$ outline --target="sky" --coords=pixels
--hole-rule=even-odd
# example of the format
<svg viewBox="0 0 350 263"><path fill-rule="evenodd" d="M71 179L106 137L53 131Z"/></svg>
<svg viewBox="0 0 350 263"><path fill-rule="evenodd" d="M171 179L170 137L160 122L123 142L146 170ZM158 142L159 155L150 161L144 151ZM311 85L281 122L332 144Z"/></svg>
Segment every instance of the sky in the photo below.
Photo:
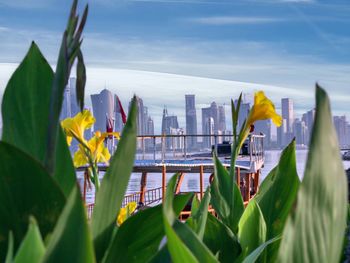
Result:
<svg viewBox="0 0 350 263"><path fill-rule="evenodd" d="M346 115L350 119L350 16L350 1L299 0L96 0L78 2L81 12L85 4L89 2L89 15L84 34L83 51L87 68L86 105L92 105L88 94L97 93L106 87L119 95L125 107L134 93L140 96L149 108L150 115L155 119L156 131L160 127L162 108L166 105L169 112L178 115L181 127L185 125L184 113L185 94L196 93L198 115L200 107L208 106L214 99L217 103L229 105L230 98L236 98L240 92L246 93L248 98L252 98L253 92L262 89L272 98L279 110L281 97L291 97L294 101L297 118L304 112L314 107L314 88L317 81L329 92L334 115ZM27 51L32 40L36 42L50 63L54 67L63 30L65 26L70 7L71 1L61 0L0 0L0 97L10 76Z"/></svg>

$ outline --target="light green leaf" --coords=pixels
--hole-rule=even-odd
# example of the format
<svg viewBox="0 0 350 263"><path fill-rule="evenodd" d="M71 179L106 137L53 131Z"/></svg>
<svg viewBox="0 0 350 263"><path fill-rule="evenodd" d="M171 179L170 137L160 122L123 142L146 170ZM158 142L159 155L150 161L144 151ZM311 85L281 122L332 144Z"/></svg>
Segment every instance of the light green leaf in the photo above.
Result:
<svg viewBox="0 0 350 263"><path fill-rule="evenodd" d="M281 234L283 230L286 220L292 208L295 201L300 183L297 173L296 167L295 144L295 139L290 144L282 153L279 163L269 174L262 183L258 193L254 199L256 200L264 216L267 228L267 233L266 240L271 239ZM278 251L279 241L267 247L267 252L271 261L275 260Z"/></svg>
<svg viewBox="0 0 350 263"><path fill-rule="evenodd" d="M254 199L249 202L249 203L244 212L239 222L238 229L239 227L238 234L238 238L243 250L249 254L263 243L265 242L266 238L266 224L262 213L258 205Z"/></svg>
<svg viewBox="0 0 350 263"><path fill-rule="evenodd" d="M13 262L13 258L14 254L13 256L14 244L14 240L12 231L10 231L9 234L8 243L7 252L6 256L5 263L11 263Z"/></svg>
<svg viewBox="0 0 350 263"><path fill-rule="evenodd" d="M43 257L45 252L45 248L39 229L35 219L31 216L29 227L27 232L19 248L14 260L14 263L36 263L41 261Z"/></svg>
<svg viewBox="0 0 350 263"><path fill-rule="evenodd" d="M280 235L279 237L276 237L265 242L258 247L245 258L242 263L255 263L258 259L260 256L270 244L272 244L280 240L281 239ZM271 262L270 256L267 262Z"/></svg>
<svg viewBox="0 0 350 263"><path fill-rule="evenodd" d="M86 212L82 202L80 193L77 187L75 187L72 192L62 213L51 237L47 247L43 262L71 262L82 263L95 262L95 259L92 240L86 217Z"/></svg>
<svg viewBox="0 0 350 263"><path fill-rule="evenodd" d="M295 212L289 216L283 234L279 250L278 258L278 262L339 262L341 256L343 240L345 234L347 214L347 182L339 152L339 146L336 133L332 122L332 118L328 96L324 90L317 86L316 89L316 112L312 135L304 177L299 190L297 198L297 206Z"/></svg>
<svg viewBox="0 0 350 263"><path fill-rule="evenodd" d="M127 121L122 133L121 139L118 144L117 150L111 159L109 168L104 176L101 186L97 194L96 202L93 213L92 222L92 228L97 259L97 260L101 260L106 250L111 239L112 230L115 226L116 219L124 197L133 167L136 150L136 120L137 110L136 97L134 97Z"/></svg>
<svg viewBox="0 0 350 263"><path fill-rule="evenodd" d="M47 135L49 116L48 116L53 77L53 72L50 66L40 51L37 45L33 42L27 54L24 59L11 77L8 83L4 93L2 104L3 133L2 138L4 141L14 145L28 154L38 161L43 164L46 155ZM75 172L70 154L65 137L61 129L59 129L57 141L56 158L56 168L54 176L67 198L76 182Z"/></svg>
<svg viewBox="0 0 350 263"><path fill-rule="evenodd" d="M52 232L60 215L65 203L65 197L54 180L39 163L25 153L13 146L4 142L0 142L0 215L0 261L4 262L9 231L12 231L14 236L14 246L15 252L27 231L28 225L29 215L33 215L37 220L43 239Z"/></svg>

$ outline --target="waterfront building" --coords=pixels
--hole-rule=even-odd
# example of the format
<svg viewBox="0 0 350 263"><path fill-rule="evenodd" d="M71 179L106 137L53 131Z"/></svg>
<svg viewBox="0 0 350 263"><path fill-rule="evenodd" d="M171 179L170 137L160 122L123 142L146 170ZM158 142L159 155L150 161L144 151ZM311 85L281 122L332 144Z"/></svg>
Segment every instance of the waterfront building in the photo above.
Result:
<svg viewBox="0 0 350 263"><path fill-rule="evenodd" d="M226 124L225 109L225 105L221 106L218 106L218 130L222 132L224 132L226 129Z"/></svg>
<svg viewBox="0 0 350 263"><path fill-rule="evenodd" d="M173 115L168 115L168 110L167 112L166 106L163 111L162 124L162 134L166 135L170 135L171 133L171 129L178 129L179 127L177 116ZM171 138L166 138L166 149L171 149L172 145L172 141Z"/></svg>
<svg viewBox="0 0 350 263"><path fill-rule="evenodd" d="M209 108L202 108L202 133L205 134L206 130L205 123L208 118L212 118L213 119L214 127L214 132L216 133L218 130L218 121L219 117L218 108L216 102L212 102Z"/></svg>
<svg viewBox="0 0 350 263"><path fill-rule="evenodd" d="M296 144L301 145L307 145L307 135L308 129L304 121L303 120L295 119L294 124L294 135L296 140Z"/></svg>
<svg viewBox="0 0 350 263"><path fill-rule="evenodd" d="M333 119L334 124L338 137L339 144L341 148L346 148L348 140L347 138L348 134L347 128L348 130L348 124L346 120L346 116L345 115L343 116L334 116Z"/></svg>
<svg viewBox="0 0 350 263"><path fill-rule="evenodd" d="M294 115L294 107L292 99L288 98L282 98L281 101L282 115L283 121L282 126L284 126L279 129L280 142L280 146L284 148L287 144L288 145L293 138Z"/></svg>
<svg viewBox="0 0 350 263"><path fill-rule="evenodd" d="M306 145L308 145L310 141L311 135L312 130L315 116L315 109L313 109L307 112L302 115L302 121L304 121L307 128Z"/></svg>
<svg viewBox="0 0 350 263"><path fill-rule="evenodd" d="M98 94L92 94L91 97L92 104L93 110L93 114L96 120L94 126L94 131L99 131L103 132L106 131L106 127L107 121L105 120L112 120L114 126L115 114L115 103L113 94L107 89L105 88Z"/></svg>
<svg viewBox="0 0 350 263"><path fill-rule="evenodd" d="M240 106L239 114L238 118L237 133L239 132L243 124L247 118L249 114L250 110L250 103L246 103L242 102ZM235 105L237 106L237 101L236 99Z"/></svg>
<svg viewBox="0 0 350 263"><path fill-rule="evenodd" d="M215 130L214 119L211 117L209 117L205 119L204 124L204 133L202 134L209 135L213 135L215 134ZM206 148L210 148L215 144L214 137L212 136L208 136L203 138L203 147Z"/></svg>
<svg viewBox="0 0 350 263"><path fill-rule="evenodd" d="M195 95L185 95L186 109L186 134L191 135L197 135L197 120L195 102ZM197 137L188 137L187 140L187 145L189 149L192 149L197 147Z"/></svg>
<svg viewBox="0 0 350 263"><path fill-rule="evenodd" d="M269 120L259 120L261 121L256 121L254 125L255 126L254 130L254 134L261 134L265 135L263 142L266 149L270 147L271 143L271 121Z"/></svg>
<svg viewBox="0 0 350 263"><path fill-rule="evenodd" d="M169 139L171 139L171 143L169 148L172 150L176 150L181 151L183 148L184 150L184 137L173 137ZM170 133L171 135L175 135L180 136L185 134L185 132L183 128L170 128Z"/></svg>

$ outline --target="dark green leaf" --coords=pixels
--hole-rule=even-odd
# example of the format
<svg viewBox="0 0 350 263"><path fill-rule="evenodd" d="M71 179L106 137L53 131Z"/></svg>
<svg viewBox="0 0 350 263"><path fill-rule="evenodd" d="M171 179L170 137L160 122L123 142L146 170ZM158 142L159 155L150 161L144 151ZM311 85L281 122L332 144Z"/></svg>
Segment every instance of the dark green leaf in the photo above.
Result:
<svg viewBox="0 0 350 263"><path fill-rule="evenodd" d="M266 238L266 224L262 213L258 205L254 199L249 202L249 203L244 212L239 222L238 228L239 228L238 234L238 238L243 250L249 254L263 243L265 242Z"/></svg>
<svg viewBox="0 0 350 263"><path fill-rule="evenodd" d="M118 144L117 150L110 162L110 165L104 177L97 195L96 202L93 213L92 224L92 228L97 259L101 260L107 248L111 238L112 229L115 225L116 219L124 197L132 170L133 168L136 149L136 117L137 113L136 98L135 96L129 113L127 122L123 130L121 139Z"/></svg>
<svg viewBox="0 0 350 263"><path fill-rule="evenodd" d="M41 163L44 163L47 138L48 121L49 117L48 114L50 102L51 88L53 77L53 72L50 66L43 56L35 43L32 44L26 56L9 80L3 98L2 106L3 126L3 140L17 147L30 155ZM55 176L65 195L68 196L76 181L74 168L64 135L60 129L57 143Z"/></svg>
<svg viewBox="0 0 350 263"><path fill-rule="evenodd" d="M214 255L218 255L219 262L231 262L238 257L241 253L241 247L237 239L229 228L221 222L215 217L208 212L208 217L207 221L203 240L206 246L211 250Z"/></svg>
<svg viewBox="0 0 350 263"><path fill-rule="evenodd" d="M39 262L41 261L43 257L45 252L45 248L39 229L37 224L34 218L32 217L31 216L29 227L27 232L19 248L14 260L14 263L22 263L20 262L27 263L34 263Z"/></svg>
<svg viewBox="0 0 350 263"><path fill-rule="evenodd" d="M80 193L77 187L75 187L72 192L62 213L51 237L45 254L43 262L73 262L80 263L95 262L95 259L91 234L87 222L85 209L83 205Z"/></svg>
<svg viewBox="0 0 350 263"><path fill-rule="evenodd" d="M138 212L133 216L127 219L120 227L115 237L112 242L112 244L107 253L104 262L146 262L152 258L157 252L161 241L165 234L164 231L162 209L161 205L149 208ZM191 194L181 195L175 196L174 203L175 214L178 215L188 202Z"/></svg>
<svg viewBox="0 0 350 263"><path fill-rule="evenodd" d="M63 208L65 203L65 197L54 180L39 163L23 152L15 147L4 142L0 142L0 215L0 261L4 260L5 256L9 231L12 231L14 235L14 246L16 251L21 241L25 235L28 227L29 216L33 215L38 222L41 233L44 238L52 231Z"/></svg>
<svg viewBox="0 0 350 263"><path fill-rule="evenodd" d="M9 234L8 245L7 252L6 256L5 263L11 263L13 262L13 258L14 254L13 256L14 244L14 240L12 231L10 231Z"/></svg>
<svg viewBox="0 0 350 263"><path fill-rule="evenodd" d="M77 57L78 58L77 67L77 77L76 86L77 102L80 106L81 111L83 111L84 107L84 95L86 80L86 70L82 53L80 49L79 50Z"/></svg>
<svg viewBox="0 0 350 263"><path fill-rule="evenodd" d="M280 240L281 238L282 237L278 237L271 239L267 241L262 244L251 253L244 259L242 263L255 263L258 259L259 257L265 250L269 245L274 243ZM272 262L269 256L267 263L268 262Z"/></svg>
<svg viewBox="0 0 350 263"><path fill-rule="evenodd" d="M286 220L294 204L300 182L297 173L296 167L295 144L294 139L290 144L282 153L279 163L269 174L262 183L258 193L254 199L256 200L264 216L267 228L267 233L266 240L271 239L281 234L283 230ZM267 251L270 260L274 260L277 255L279 245L279 241L267 247Z"/></svg>
<svg viewBox="0 0 350 263"><path fill-rule="evenodd" d="M339 146L335 129L334 129L328 96L324 90L317 86L316 89L316 112L311 141L304 177L299 190L297 198L297 206L295 212L289 216L285 226L279 250L278 259L279 262L339 262L341 256L343 239L346 227L347 211L347 182L339 152Z"/></svg>

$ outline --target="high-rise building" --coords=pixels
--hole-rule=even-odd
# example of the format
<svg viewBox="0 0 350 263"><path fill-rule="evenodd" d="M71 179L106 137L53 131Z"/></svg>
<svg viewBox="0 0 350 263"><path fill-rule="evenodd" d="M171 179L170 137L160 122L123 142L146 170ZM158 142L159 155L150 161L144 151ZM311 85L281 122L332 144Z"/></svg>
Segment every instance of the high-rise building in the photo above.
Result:
<svg viewBox="0 0 350 263"><path fill-rule="evenodd" d="M226 122L225 111L225 107L224 105L222 106L218 106L218 130L222 132L224 132L226 129Z"/></svg>
<svg viewBox="0 0 350 263"><path fill-rule="evenodd" d="M307 141L307 127L304 121L303 120L295 119L294 124L294 133L296 141L296 144L301 145L306 145Z"/></svg>
<svg viewBox="0 0 350 263"><path fill-rule="evenodd" d="M288 98L282 98L281 102L282 114L282 119L286 121L281 124L286 126L279 130L283 131L282 138L282 147L286 146L292 140L293 136L294 116L294 108L292 99Z"/></svg>
<svg viewBox="0 0 350 263"><path fill-rule="evenodd" d="M213 146L215 142L214 140L214 136L211 136L215 134L215 123L213 118L211 117L209 117L205 119L204 124L204 134L209 136L203 138L203 147L207 148L211 148Z"/></svg>
<svg viewBox="0 0 350 263"><path fill-rule="evenodd" d="M102 132L106 131L106 127L107 119L112 119L114 122L115 114L115 103L113 94L108 90L107 89L103 89L99 94L95 94L91 95L91 98L93 110L93 114L96 120L95 124L94 125L94 131L102 131Z"/></svg>
<svg viewBox="0 0 350 263"><path fill-rule="evenodd" d="M218 124L219 117L219 113L217 105L215 102L212 102L210 107L206 108L202 108L202 134L206 134L207 129L206 129L205 125L206 121L208 118L212 118L213 119L214 127L214 133L218 133L217 132L219 129L219 122Z"/></svg>
<svg viewBox="0 0 350 263"><path fill-rule="evenodd" d="M76 78L70 78L64 92L64 94L61 112L60 117L60 119L70 118L75 116L79 111L80 113L80 108L77 101L76 90Z"/></svg>
<svg viewBox="0 0 350 263"><path fill-rule="evenodd" d="M178 129L179 127L177 116L173 115L168 115L168 112L166 108L165 107L163 111L162 124L162 134L166 135L170 135L171 133L171 129ZM166 138L166 149L172 149L172 138Z"/></svg>
<svg viewBox="0 0 350 263"><path fill-rule="evenodd" d="M347 131L348 125L348 124L346 120L346 116L334 116L333 119L334 125L338 136L338 140L341 148L345 148L347 145L348 138L347 140L348 133Z"/></svg>
<svg viewBox="0 0 350 263"><path fill-rule="evenodd" d="M237 130L237 132L238 134L243 124L247 118L249 114L250 110L250 103L241 103L239 112L238 121ZM235 105L237 106L237 101L236 99Z"/></svg>
<svg viewBox="0 0 350 263"><path fill-rule="evenodd" d="M197 135L197 121L195 103L195 95L185 95L186 107L186 134L189 135ZM196 148L197 146L197 137L188 137L187 140L187 145L190 149L192 148Z"/></svg>
<svg viewBox="0 0 350 263"><path fill-rule="evenodd" d="M264 146L265 148L269 148L271 144L271 121L269 120L259 120L261 121L256 121L254 124L255 128L254 129L254 134L261 134L265 135L264 140Z"/></svg>
<svg viewBox="0 0 350 263"><path fill-rule="evenodd" d="M305 144L308 145L310 141L311 137L312 130L315 116L315 109L313 109L307 112L302 115L302 121L304 121L307 128L307 131Z"/></svg>

